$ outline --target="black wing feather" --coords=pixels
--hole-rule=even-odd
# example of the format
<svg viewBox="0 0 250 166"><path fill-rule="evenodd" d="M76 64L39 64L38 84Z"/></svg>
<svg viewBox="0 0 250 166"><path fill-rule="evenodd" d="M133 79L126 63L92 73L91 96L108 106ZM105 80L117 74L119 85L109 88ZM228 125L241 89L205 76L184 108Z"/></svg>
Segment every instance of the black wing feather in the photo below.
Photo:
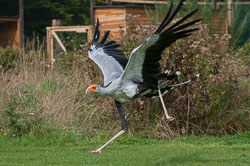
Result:
<svg viewBox="0 0 250 166"><path fill-rule="evenodd" d="M101 39L100 44L104 44L106 41L110 33L110 31L106 31L104 34L103 38Z"/></svg>
<svg viewBox="0 0 250 166"><path fill-rule="evenodd" d="M167 29L164 33L166 33L170 31L174 28L182 23L188 18L192 16L192 15L198 11L198 9L197 9L193 11L178 21Z"/></svg>
<svg viewBox="0 0 250 166"><path fill-rule="evenodd" d="M97 17L97 21L94 33L92 43L93 44L97 43L99 39L100 33L99 28L100 22L99 24L99 20Z"/></svg>
<svg viewBox="0 0 250 166"><path fill-rule="evenodd" d="M102 45L105 46L103 47L108 46L115 44L116 42L112 40L108 41Z"/></svg>
<svg viewBox="0 0 250 166"><path fill-rule="evenodd" d="M110 33L110 31L106 31L103 36L100 42L98 44L98 42L100 35L99 27L100 23L98 18L97 17L97 21L93 37L92 44L93 45L97 45L95 46L99 48L101 47L108 56L112 56L116 61L118 61L121 66L122 66L124 70L128 62L128 59L124 57L124 55L122 51L116 48L120 47L122 45L116 44L116 42L112 40L106 42L107 39Z"/></svg>
<svg viewBox="0 0 250 166"><path fill-rule="evenodd" d="M159 28L159 31L158 29L156 34L158 34L172 21L179 11L183 5L183 2L186 0L181 0L178 5L177 7L171 16L169 18L169 14L171 13L172 7L172 3L171 1L171 5L169 10L170 12L168 12L164 20L163 21L163 22Z"/></svg>
<svg viewBox="0 0 250 166"><path fill-rule="evenodd" d="M193 15L198 10L195 10L190 13L165 30L164 29L175 17L179 11L182 7L185 0L181 0L173 13L171 15L172 9L172 1L170 7L163 21L155 32L155 34L159 34L159 38L157 42L153 45L146 49L144 62L143 65L142 72L143 82L144 86L145 86L152 89L158 89L158 81L159 77L158 76L160 73L160 67L159 60L161 60L161 55L164 49L169 46L177 40L188 36L194 31L198 30L198 28L191 29L187 30L183 30L186 28L200 21L201 20L198 20L192 21L183 25L181 25L181 24Z"/></svg>
<svg viewBox="0 0 250 166"><path fill-rule="evenodd" d="M112 45L102 47L105 49L113 49L117 48L121 46L120 44L114 44Z"/></svg>
<svg viewBox="0 0 250 166"><path fill-rule="evenodd" d="M166 22L170 15L173 7L173 1L171 1L171 4L169 9L164 19L158 28L155 33L157 34L161 32L166 26L166 24L165 26Z"/></svg>

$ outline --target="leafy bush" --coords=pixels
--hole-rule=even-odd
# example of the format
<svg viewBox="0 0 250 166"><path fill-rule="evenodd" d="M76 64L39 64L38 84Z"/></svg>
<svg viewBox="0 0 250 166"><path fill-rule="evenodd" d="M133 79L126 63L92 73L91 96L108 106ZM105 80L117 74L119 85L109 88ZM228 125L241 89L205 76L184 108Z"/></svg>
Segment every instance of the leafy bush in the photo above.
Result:
<svg viewBox="0 0 250 166"><path fill-rule="evenodd" d="M166 138L178 136L189 133L200 134L219 135L232 134L236 132L241 132L250 129L249 116L249 85L248 87L249 66L246 66L244 62L233 48L229 46L230 35L221 35L215 34L211 36L206 25L202 24L195 25L201 30L194 32L192 36L178 41L167 49L163 55L162 66L163 70L170 69L174 71L180 70L183 74L179 79L179 81L188 79L196 74L200 74L200 78L192 83L174 90L165 96L165 102L169 112L176 118L176 123L167 123L164 116L161 106L158 99L154 100L142 99L145 101L138 100L133 103L135 109L129 110L129 115L141 122L139 126L137 123L132 126L137 130L153 130L158 138ZM124 40L122 44L126 46L125 52L129 52L137 45L146 39L149 34L153 32L154 26L150 26L144 27L141 25L136 26L134 19L139 16L135 16L127 21L133 25L129 25L128 35ZM159 120L159 116L163 118L158 122L154 122ZM166 134L160 134L161 131Z"/></svg>

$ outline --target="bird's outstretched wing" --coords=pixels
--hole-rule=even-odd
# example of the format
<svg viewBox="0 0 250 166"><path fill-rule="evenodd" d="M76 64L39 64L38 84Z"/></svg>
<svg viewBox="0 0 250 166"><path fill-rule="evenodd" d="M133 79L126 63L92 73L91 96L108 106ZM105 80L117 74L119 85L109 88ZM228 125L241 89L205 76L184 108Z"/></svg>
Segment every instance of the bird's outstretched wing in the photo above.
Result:
<svg viewBox="0 0 250 166"><path fill-rule="evenodd" d="M110 31L106 31L103 37L100 42L98 42L100 34L99 27L99 19L97 19L97 23L96 25L92 43L88 52L90 58L98 65L102 72L104 76L104 86L106 86L115 79L119 78L123 72L126 65L128 61L123 55L122 51L117 49L120 45L115 42L116 41L111 40L106 42L107 39L109 35Z"/></svg>
<svg viewBox="0 0 250 166"><path fill-rule="evenodd" d="M121 77L125 83L131 81L143 84L145 87L153 89L158 89L158 76L160 71L160 67L159 60L161 59L161 55L164 49L169 46L177 40L191 35L191 32L198 30L198 28L185 29L191 26L200 21L200 19L192 21L187 23L182 24L198 10L195 10L190 13L166 29L164 27L168 26L177 14L183 5L184 0L181 0L176 9L172 12L173 5L172 1L168 11L164 19L156 31L143 43L138 47L134 49L131 53L129 61Z"/></svg>

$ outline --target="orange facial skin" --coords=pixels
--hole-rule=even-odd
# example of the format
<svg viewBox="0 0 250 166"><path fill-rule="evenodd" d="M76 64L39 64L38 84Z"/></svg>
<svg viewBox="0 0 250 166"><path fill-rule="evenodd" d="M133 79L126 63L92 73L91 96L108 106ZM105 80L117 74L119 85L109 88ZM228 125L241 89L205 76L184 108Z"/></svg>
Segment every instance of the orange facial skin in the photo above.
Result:
<svg viewBox="0 0 250 166"><path fill-rule="evenodd" d="M96 91L97 87L97 85L91 85L88 89L89 91L94 92Z"/></svg>

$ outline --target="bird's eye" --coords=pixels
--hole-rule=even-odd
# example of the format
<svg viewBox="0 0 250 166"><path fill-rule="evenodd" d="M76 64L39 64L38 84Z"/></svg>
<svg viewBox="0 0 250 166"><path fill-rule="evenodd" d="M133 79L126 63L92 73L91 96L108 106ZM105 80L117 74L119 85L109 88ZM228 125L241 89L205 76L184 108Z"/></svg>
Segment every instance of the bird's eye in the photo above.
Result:
<svg viewBox="0 0 250 166"><path fill-rule="evenodd" d="M89 50L90 52L93 51L91 48Z"/></svg>
<svg viewBox="0 0 250 166"><path fill-rule="evenodd" d="M96 86L92 86L93 89L96 89Z"/></svg>

